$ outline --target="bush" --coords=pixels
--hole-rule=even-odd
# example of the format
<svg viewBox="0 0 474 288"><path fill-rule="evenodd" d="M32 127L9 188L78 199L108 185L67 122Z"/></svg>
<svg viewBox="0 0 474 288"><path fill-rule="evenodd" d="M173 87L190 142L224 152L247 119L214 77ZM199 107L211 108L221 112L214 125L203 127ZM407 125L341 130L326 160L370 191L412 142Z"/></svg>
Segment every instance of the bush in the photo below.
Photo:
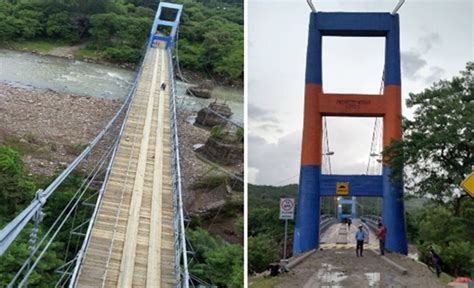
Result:
<svg viewBox="0 0 474 288"><path fill-rule="evenodd" d="M213 284L223 287L243 287L243 247L239 245L223 245L214 250L209 251L206 256L206 261L208 265L207 275Z"/></svg>
<svg viewBox="0 0 474 288"><path fill-rule="evenodd" d="M6 222L13 218L17 210L28 203L32 198L34 194L34 185L25 177L23 169L23 163L21 159L21 155L15 150L9 147L4 146L0 146L0 204L1 202L0 211L0 218Z"/></svg>
<svg viewBox="0 0 474 288"><path fill-rule="evenodd" d="M208 175L197 180L191 185L191 189L212 189L217 187L228 182L229 178L228 176L224 175Z"/></svg>
<svg viewBox="0 0 474 288"><path fill-rule="evenodd" d="M221 140L225 137L226 133L223 127L219 125L217 125L211 128L210 134L212 138Z"/></svg>
<svg viewBox="0 0 474 288"><path fill-rule="evenodd" d="M236 135L238 142L242 142L243 144L244 140L244 129L242 128L238 128L236 131Z"/></svg>
<svg viewBox="0 0 474 288"><path fill-rule="evenodd" d="M220 287L243 287L243 247L239 245L230 245L225 243L221 239L213 237L205 230L201 228L193 230L188 230L186 234L187 238L194 253L194 260L189 268L190 273L204 280Z"/></svg>
<svg viewBox="0 0 474 288"><path fill-rule="evenodd" d="M266 270L270 263L278 260L277 250L278 246L273 240L272 242L271 236L264 234L260 234L257 236L248 238L248 254L249 272L253 272L260 273Z"/></svg>
<svg viewBox="0 0 474 288"><path fill-rule="evenodd" d="M441 252L441 258L448 269L456 276L461 276L470 275L472 278L474 275L474 245L467 241L457 240L449 243Z"/></svg>
<svg viewBox="0 0 474 288"><path fill-rule="evenodd" d="M458 276L474 276L473 262L474 256L474 243L471 237L472 229L468 220L461 217L455 217L446 207L438 205L434 206L433 205L424 208L420 217L419 228L419 238L417 247L420 254L420 259L426 261L426 255L429 246L433 246L435 250L441 258L443 263L442 267L445 272Z"/></svg>
<svg viewBox="0 0 474 288"><path fill-rule="evenodd" d="M111 47L105 49L104 54L103 54L106 59L115 62L116 62L138 63L141 57L141 50L128 47L129 46L122 46L124 47L119 47L115 48Z"/></svg>

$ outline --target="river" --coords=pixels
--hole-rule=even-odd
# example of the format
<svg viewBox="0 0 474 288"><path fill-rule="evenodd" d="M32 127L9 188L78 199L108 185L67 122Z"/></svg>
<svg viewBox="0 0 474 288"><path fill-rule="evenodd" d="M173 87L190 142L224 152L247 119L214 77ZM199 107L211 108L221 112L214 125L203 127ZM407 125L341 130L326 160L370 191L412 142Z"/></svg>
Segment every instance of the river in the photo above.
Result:
<svg viewBox="0 0 474 288"><path fill-rule="evenodd" d="M50 89L60 92L84 95L115 100L123 100L129 92L130 86L136 76L135 72L115 67L62 58L0 49L0 82L15 86L31 89ZM177 82L178 102L183 109L194 111L209 104L216 99L220 102L225 101L231 108L233 112L232 120L239 123L243 123L243 90L224 87L215 87L211 99L201 99L185 95L187 84L182 82Z"/></svg>

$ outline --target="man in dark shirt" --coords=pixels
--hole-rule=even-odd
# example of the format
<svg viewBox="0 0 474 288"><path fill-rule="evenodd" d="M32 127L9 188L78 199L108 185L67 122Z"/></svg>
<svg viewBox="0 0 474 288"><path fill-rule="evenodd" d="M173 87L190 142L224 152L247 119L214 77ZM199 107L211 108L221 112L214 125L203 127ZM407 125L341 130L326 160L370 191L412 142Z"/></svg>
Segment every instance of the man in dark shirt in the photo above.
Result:
<svg viewBox="0 0 474 288"><path fill-rule="evenodd" d="M380 222L378 224L378 228L376 234L376 235L379 240L379 246L381 255L384 255L385 238L386 234L386 229L384 225Z"/></svg>

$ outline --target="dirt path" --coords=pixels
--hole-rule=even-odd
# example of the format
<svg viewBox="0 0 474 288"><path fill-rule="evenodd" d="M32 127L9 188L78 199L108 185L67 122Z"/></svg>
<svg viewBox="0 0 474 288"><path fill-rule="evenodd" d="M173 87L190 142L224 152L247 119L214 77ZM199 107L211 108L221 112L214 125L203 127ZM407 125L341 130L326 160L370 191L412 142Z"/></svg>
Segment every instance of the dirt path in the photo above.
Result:
<svg viewBox="0 0 474 288"><path fill-rule="evenodd" d="M444 287L428 269L408 258L393 254L387 257L402 265L409 271L407 275L402 275L396 270L390 266L377 255L367 250L362 258L356 256L353 249L326 249L328 250L318 251L286 275L282 276L278 287L343 287L347 288L366 287Z"/></svg>

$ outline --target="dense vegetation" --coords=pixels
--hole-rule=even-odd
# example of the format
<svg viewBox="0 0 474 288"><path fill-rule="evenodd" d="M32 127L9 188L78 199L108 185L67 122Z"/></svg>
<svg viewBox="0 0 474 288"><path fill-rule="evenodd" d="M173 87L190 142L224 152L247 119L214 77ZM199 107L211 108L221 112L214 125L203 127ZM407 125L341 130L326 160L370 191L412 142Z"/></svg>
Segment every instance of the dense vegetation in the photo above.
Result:
<svg viewBox="0 0 474 288"><path fill-rule="evenodd" d="M248 268L250 273L256 272L259 273L265 271L270 263L278 260L281 256L282 247L284 239L284 222L279 219L279 202L281 197L296 197L298 187L296 184L279 187L269 186L259 186L248 184L248 256ZM288 238L289 242L289 246L291 246L293 235L294 225L294 221L289 221Z"/></svg>
<svg viewBox="0 0 474 288"><path fill-rule="evenodd" d="M106 60L119 63L138 63L148 37L158 3L158 1L122 0L69 1L61 0L0 0L0 43L31 41L56 41L60 45L86 43L85 48L78 50L76 56ZM181 66L187 69L223 79L238 80L243 78L243 8L242 1L230 1L218 0L198 2L191 0L181 0L173 2L185 4L180 27L179 53L174 51L178 54Z"/></svg>
<svg viewBox="0 0 474 288"><path fill-rule="evenodd" d="M28 176L28 174L24 169L20 154L12 148L4 146L0 146L0 196L0 228L18 214L34 197L35 191L51 182L52 178ZM69 231L74 226L74 221L70 220L65 224L65 228L58 236L41 262L31 275L29 284L33 287L50 287L50 284L58 280L59 275L53 271L72 257L76 251L81 239L70 236ZM29 255L29 236L34 224L28 224L28 226L0 259L0 287L6 287L9 282ZM82 181L80 175L72 175L60 187L57 192L52 195L44 209L45 217L39 228L38 237L39 240L56 219L58 211L62 211ZM90 208L84 207L76 215L75 219L84 219L91 212Z"/></svg>
<svg viewBox="0 0 474 288"><path fill-rule="evenodd" d="M241 245L225 243L222 239L211 236L207 231L201 228L198 228L193 230L189 230L186 235L189 243L193 252L193 260L190 265L189 269L191 274L207 283L211 283L219 287L225 287L236 288L243 287L243 248Z"/></svg>
<svg viewBox="0 0 474 288"><path fill-rule="evenodd" d="M390 163L393 168L392 179L397 180L405 173L406 191L410 194L431 199L429 205L408 218L408 227L412 232L411 238L417 245L424 258L428 245L433 245L443 260L447 271L455 275L467 275L474 276L474 204L472 200L459 186L462 180L470 174L474 165L474 95L474 62L468 62L465 71L452 79L439 81L420 93L410 93L406 106L416 108L413 119L403 119L404 137L402 141L393 142L384 152L385 157L390 157Z"/></svg>

